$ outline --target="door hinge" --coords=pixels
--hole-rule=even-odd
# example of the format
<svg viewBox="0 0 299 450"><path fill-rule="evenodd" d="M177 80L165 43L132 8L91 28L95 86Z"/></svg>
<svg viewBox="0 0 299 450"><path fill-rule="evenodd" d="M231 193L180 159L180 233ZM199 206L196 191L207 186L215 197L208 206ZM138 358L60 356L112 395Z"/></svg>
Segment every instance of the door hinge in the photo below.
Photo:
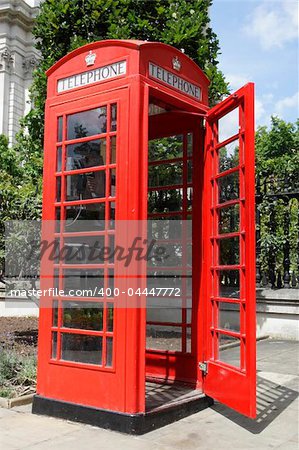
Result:
<svg viewBox="0 0 299 450"><path fill-rule="evenodd" d="M199 365L199 369L203 372L203 376L204 375L208 374L208 363L206 362L200 362Z"/></svg>

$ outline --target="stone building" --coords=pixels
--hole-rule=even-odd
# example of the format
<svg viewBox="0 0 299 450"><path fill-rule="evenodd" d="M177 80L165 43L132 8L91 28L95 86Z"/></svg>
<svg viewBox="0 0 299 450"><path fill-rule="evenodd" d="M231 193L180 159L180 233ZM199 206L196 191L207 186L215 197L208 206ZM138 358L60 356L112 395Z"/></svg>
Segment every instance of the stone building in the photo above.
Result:
<svg viewBox="0 0 299 450"><path fill-rule="evenodd" d="M32 32L35 18L38 12L38 8L39 0L0 0L0 134L5 134L9 139L10 144L14 144L15 136L19 129L19 120L27 113L30 108L29 97L29 88L32 82L32 73L39 56L37 51L34 47L34 42Z"/></svg>

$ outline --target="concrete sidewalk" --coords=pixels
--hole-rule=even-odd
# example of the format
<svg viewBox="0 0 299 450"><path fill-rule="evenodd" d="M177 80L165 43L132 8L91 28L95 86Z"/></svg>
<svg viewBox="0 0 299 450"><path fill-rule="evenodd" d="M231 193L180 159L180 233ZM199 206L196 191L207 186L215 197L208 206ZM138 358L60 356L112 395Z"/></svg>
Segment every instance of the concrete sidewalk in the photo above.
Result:
<svg viewBox="0 0 299 450"><path fill-rule="evenodd" d="M298 450L298 344L294 342L267 340L258 342L258 415L256 420L250 420L219 404L160 429L138 437L129 436L81 424L31 414L31 406L21 407L10 410L0 409L0 450L25 449L40 450L53 449L74 450L78 449L133 450L180 450L207 449L211 450L242 449L269 449Z"/></svg>

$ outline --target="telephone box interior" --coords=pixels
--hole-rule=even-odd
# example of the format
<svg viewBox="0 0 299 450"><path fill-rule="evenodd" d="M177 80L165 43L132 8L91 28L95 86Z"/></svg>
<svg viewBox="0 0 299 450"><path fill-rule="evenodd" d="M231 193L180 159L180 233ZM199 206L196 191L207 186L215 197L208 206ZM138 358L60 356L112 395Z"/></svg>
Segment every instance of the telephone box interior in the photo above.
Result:
<svg viewBox="0 0 299 450"><path fill-rule="evenodd" d="M55 241L59 247L90 247L96 238L103 246L116 247L121 228L127 242L139 232L149 241L149 229L163 229L164 237L152 235L157 240L180 249L172 263L153 267L150 260L133 263L130 274L116 258L73 261L61 258L52 261L46 256L41 264L41 289L57 287L64 295L43 294L40 311L37 395L34 399L33 412L58 416L131 433L142 433L183 417L210 405L216 399L253 418L255 414L255 319L254 290L254 159L253 136L253 84L249 84L213 108L209 108L208 97L209 81L200 68L183 53L167 45L149 42L112 40L89 44L74 51L57 62L48 72L48 86L45 119L45 155L43 197L43 237ZM77 286L89 289L102 288L95 294L71 295ZM177 295L158 295L155 288L173 287ZM148 293L140 297L140 289ZM147 222L147 232L141 227Z"/></svg>

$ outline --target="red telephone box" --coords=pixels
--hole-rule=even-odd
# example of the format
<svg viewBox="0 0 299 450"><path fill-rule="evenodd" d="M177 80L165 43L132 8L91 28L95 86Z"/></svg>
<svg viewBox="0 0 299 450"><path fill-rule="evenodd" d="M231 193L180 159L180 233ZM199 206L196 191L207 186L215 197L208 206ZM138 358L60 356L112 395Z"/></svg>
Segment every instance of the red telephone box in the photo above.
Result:
<svg viewBox="0 0 299 450"><path fill-rule="evenodd" d="M137 289L158 286L159 278L151 277L151 269L142 261L134 267L135 278L116 260L73 263L58 260L42 262L41 289L50 291L41 298L39 337L37 394L34 399L33 412L68 418L130 433L143 433L206 407L215 399L250 417L256 413L255 322L254 87L251 82L212 108L208 106L208 80L200 68L184 54L168 45L150 42L109 40L88 44L68 54L49 69L45 122L45 153L43 198L43 238L70 245L80 242L88 246L88 240L95 235L105 245L117 239L117 224L124 224L126 239L135 232L134 223L156 220L192 222L192 235L185 237L191 259L173 267L176 281L180 281L180 297L167 299L166 308L149 309L140 299ZM103 287L103 295L71 296L77 276L89 287ZM123 293L123 304L115 296L106 294L111 285ZM77 218L86 219L87 227L76 229ZM160 269L166 279L169 267ZM171 337L171 346L165 344L165 336Z"/></svg>

